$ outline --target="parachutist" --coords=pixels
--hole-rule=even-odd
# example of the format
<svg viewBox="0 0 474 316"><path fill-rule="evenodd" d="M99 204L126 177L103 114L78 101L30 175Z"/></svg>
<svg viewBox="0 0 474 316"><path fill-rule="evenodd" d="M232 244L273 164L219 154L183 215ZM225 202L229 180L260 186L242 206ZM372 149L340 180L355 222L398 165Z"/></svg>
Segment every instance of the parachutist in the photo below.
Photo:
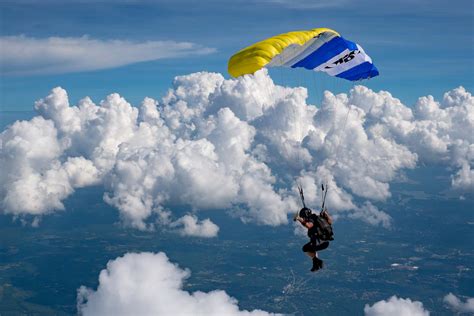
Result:
<svg viewBox="0 0 474 316"><path fill-rule="evenodd" d="M301 199L303 203L303 208L295 215L294 220L300 222L301 225L308 229L307 235L311 240L303 246L302 251L306 253L312 260L312 264L311 273L323 268L323 260L319 259L317 252L326 249L329 245L329 241L333 239L332 225L333 221L327 210L324 206L327 192L327 185L323 199L322 209L319 215L313 213L310 208L305 207L303 191L301 187L298 188L300 193ZM324 185L323 190L324 192Z"/></svg>
<svg viewBox="0 0 474 316"><path fill-rule="evenodd" d="M311 271L314 272L322 268L323 268L323 260L319 259L317 252L326 249L329 245L329 241L324 239L332 239L332 236L328 237L324 236L320 222L323 221L327 222L327 224L332 225L332 219L326 211L319 215L312 213L309 208L304 208L300 210L299 215L296 219L305 227L308 229L308 236L311 240L302 247L302 251L306 253L312 260L313 264ZM330 234L332 235L332 229Z"/></svg>

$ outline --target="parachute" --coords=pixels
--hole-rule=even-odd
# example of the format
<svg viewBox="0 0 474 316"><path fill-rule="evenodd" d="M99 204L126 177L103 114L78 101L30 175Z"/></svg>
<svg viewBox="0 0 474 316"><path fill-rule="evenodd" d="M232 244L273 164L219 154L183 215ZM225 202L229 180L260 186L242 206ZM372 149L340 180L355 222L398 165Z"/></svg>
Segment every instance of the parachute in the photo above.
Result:
<svg viewBox="0 0 474 316"><path fill-rule="evenodd" d="M256 43L241 50L232 56L228 63L228 71L231 76L238 77L247 74L252 74L264 67L278 67L301 68L324 72L330 75L352 81L367 79L377 76L379 73L372 60L365 52L361 46L342 37L335 31L327 28L317 28L310 30L289 32L272 37Z"/></svg>

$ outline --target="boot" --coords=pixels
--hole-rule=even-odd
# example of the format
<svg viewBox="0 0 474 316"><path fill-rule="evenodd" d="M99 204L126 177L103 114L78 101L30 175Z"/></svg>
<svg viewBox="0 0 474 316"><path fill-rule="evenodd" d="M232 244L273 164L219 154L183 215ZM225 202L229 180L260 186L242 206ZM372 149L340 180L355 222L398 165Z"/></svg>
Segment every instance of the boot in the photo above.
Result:
<svg viewBox="0 0 474 316"><path fill-rule="evenodd" d="M324 264L323 265L323 260L319 259L319 269L322 269Z"/></svg>
<svg viewBox="0 0 474 316"><path fill-rule="evenodd" d="M318 270L323 267L323 261L316 257L315 257L311 260L313 261L313 265L311 269L311 272L314 272Z"/></svg>

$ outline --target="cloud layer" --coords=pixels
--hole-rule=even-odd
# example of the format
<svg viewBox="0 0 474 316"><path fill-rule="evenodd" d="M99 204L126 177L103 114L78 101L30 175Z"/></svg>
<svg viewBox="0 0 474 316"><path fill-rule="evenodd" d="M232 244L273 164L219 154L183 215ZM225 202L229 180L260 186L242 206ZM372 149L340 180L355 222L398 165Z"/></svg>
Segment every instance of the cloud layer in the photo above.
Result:
<svg viewBox="0 0 474 316"><path fill-rule="evenodd" d="M85 316L94 315L190 315L241 316L245 315L260 316L276 315L260 310L247 311L239 309L236 299L228 295L225 291L215 290L207 293L199 291L191 293L183 290L183 283L190 275L190 271L181 269L175 264L171 263L164 253L148 253L129 253L108 263L107 268L101 271L97 290L92 290L83 286L78 289L78 313Z"/></svg>
<svg viewBox="0 0 474 316"><path fill-rule="evenodd" d="M93 289L82 286L77 290L77 307L79 315L89 316L94 315L217 315L252 315L256 316L273 315L279 315L260 310L249 311L240 309L237 300L221 290L215 290L207 293L198 291L191 293L183 289L186 279L190 277L191 272L187 269L183 269L169 260L165 253L140 252L142 253L129 253L108 262L106 268L100 272L97 289ZM364 308L364 316L429 316L430 312L424 307L422 302L393 296L388 299L379 301L371 305L366 304ZM469 298L464 302L450 292L443 300L455 313L474 313L474 298Z"/></svg>
<svg viewBox="0 0 474 316"><path fill-rule="evenodd" d="M167 95L160 101L146 98L139 107L134 107L118 94L112 94L98 104L85 97L76 105L70 105L66 91L58 87L34 105L39 115L29 121L19 121L7 128L0 136L0 162L6 171L0 175L0 201L3 213L21 216L26 214L37 216L65 208L61 202L77 188L101 184L105 190L104 200L118 209L124 224L140 229L151 229L159 225L165 225L183 234L210 237L217 235L218 227L209 220L198 220L197 211L204 209L224 209L244 221L273 226L288 223L288 215L299 207L296 182L304 186L307 204L317 208L321 201L319 189L322 182L329 184L328 204L336 217L347 217L386 227L391 225L391 217L374 205L391 197L390 184L401 170L416 167L417 162L443 164L452 170L452 189L466 191L473 190L474 171L472 167L474 159L474 98L462 87L447 92L440 103L430 96L420 98L414 108L408 108L386 91L375 92L363 86L356 86L347 94L334 95L326 91L320 108L306 103L307 89L276 86L264 70L253 75L227 81L221 74L203 72L177 77ZM182 206L189 211L185 216L173 214L171 206Z"/></svg>
<svg viewBox="0 0 474 316"><path fill-rule="evenodd" d="M466 302L462 302L458 297L451 293L449 293L449 294L445 296L443 300L454 312L459 313L474 313L474 298L468 298L467 297Z"/></svg>
<svg viewBox="0 0 474 316"><path fill-rule="evenodd" d="M430 313L426 310L424 308L422 303L418 301L413 301L409 299L398 298L397 296L392 296L390 299L377 302L371 306L367 304L364 308L364 312L366 316L429 316Z"/></svg>
<svg viewBox="0 0 474 316"><path fill-rule="evenodd" d="M194 43L187 42L157 41L135 42L124 40L106 40L94 39L87 36L77 37L63 37L33 38L25 36L2 36L0 40L0 50L2 58L0 60L0 68L3 74L15 74L13 75L62 73L97 70L118 67L134 63L161 59L213 53L215 49L204 47Z"/></svg>

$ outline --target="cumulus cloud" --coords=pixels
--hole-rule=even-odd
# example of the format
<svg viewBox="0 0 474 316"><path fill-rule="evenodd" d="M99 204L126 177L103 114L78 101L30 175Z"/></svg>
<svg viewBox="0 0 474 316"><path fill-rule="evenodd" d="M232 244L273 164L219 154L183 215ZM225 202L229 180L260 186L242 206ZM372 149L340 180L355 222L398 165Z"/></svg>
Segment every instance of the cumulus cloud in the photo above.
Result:
<svg viewBox="0 0 474 316"><path fill-rule="evenodd" d="M369 202L366 202L354 212L348 215L347 217L360 219L370 224L375 225L380 225L386 228L391 227L391 223L392 219L388 214L382 211L378 210L379 209Z"/></svg>
<svg viewBox="0 0 474 316"><path fill-rule="evenodd" d="M219 232L219 227L215 224L209 219L204 219L206 220L199 221L196 216L190 215L186 215L171 224L171 227L178 227L178 231L183 235L191 236L202 237L208 238L217 236L218 230Z"/></svg>
<svg viewBox="0 0 474 316"><path fill-rule="evenodd" d="M457 171L455 175L452 176L452 187L458 190L462 191L466 191L473 192L474 190L474 171L467 160L461 162L461 168Z"/></svg>
<svg viewBox="0 0 474 316"><path fill-rule="evenodd" d="M177 77L168 93L160 100L146 98L139 107L134 107L118 94L111 94L98 104L85 97L76 105L70 105L66 90L58 87L34 104L39 116L29 121L17 122L7 128L0 136L0 164L7 166L1 176L0 199L3 212L17 215L28 214L36 216L64 208L61 202L77 188L92 185L102 185L105 191L104 200L118 209L124 224L140 229L153 229L157 224L171 226L184 234L208 237L217 235L218 228L211 221L198 219L199 210L208 209L226 210L243 221L272 226L288 223L288 215L299 207L296 184L300 183L304 188L308 205L314 208L321 203L320 187L322 183L329 185L327 204L335 218L347 217L386 227L390 227L391 217L375 205L391 197L390 184L401 170L415 167L418 161L444 164L452 170L452 189L469 190L472 186L474 150L473 144L474 108L472 95L461 87L446 93L441 103L430 97L421 97L413 110L385 91L375 92L363 86L356 86L347 94L335 95L326 91L320 108L307 103L307 91L303 88L292 88L275 85L264 69L254 75L227 80L220 74L203 72ZM195 214L177 218L170 208L177 205L187 207Z"/></svg>
<svg viewBox="0 0 474 316"><path fill-rule="evenodd" d="M183 284L190 275L190 271L181 269L175 264L171 263L165 253L128 253L123 256L108 262L107 268L101 271L97 291L83 286L78 289L77 302L78 311L80 315L155 315L226 315L230 316L245 315L261 316L274 314L259 310L248 311L240 310L237 300L221 290L206 292L197 291L192 293L183 290Z"/></svg>
<svg viewBox="0 0 474 316"><path fill-rule="evenodd" d="M445 164L458 169L452 180L453 188L468 191L473 189L473 181L474 173L471 167L474 161L474 108L474 99L471 94L462 87L457 88L445 93L441 102L436 101L432 96L420 97L413 110L401 104L399 100L393 97L387 92L377 93L361 86L356 86L351 95L350 101L360 108L364 109L368 122L374 122L370 129L371 133L392 139L398 143L402 144L412 152L417 154L418 158L426 163L436 163Z"/></svg>
<svg viewBox="0 0 474 316"><path fill-rule="evenodd" d="M373 304L371 307L367 303L364 308L364 312L366 316L429 316L430 313L424 308L422 303L418 301L413 301L409 299L398 298L397 296L393 296L387 300L382 300Z"/></svg>
<svg viewBox="0 0 474 316"><path fill-rule="evenodd" d="M191 42L156 41L136 42L125 40L106 40L94 39L87 36L77 37L63 37L33 38L22 35L20 36L0 36L0 52L2 57L0 61L0 69L5 74L36 74L63 73L104 69L118 67L134 63L160 59L213 53L216 49L208 48Z"/></svg>
<svg viewBox="0 0 474 316"><path fill-rule="evenodd" d="M57 131L52 122L40 116L28 121L17 121L1 134L0 147L0 159L2 167L0 193L2 200L2 208L4 212L16 215L26 213L37 215L43 214L51 211L64 209L62 201L73 192L75 188L84 187L98 183L100 174L92 162L82 157L66 157L61 162L60 157L63 150L63 145L57 137Z"/></svg>
<svg viewBox="0 0 474 316"><path fill-rule="evenodd" d="M474 298L467 298L465 302L462 302L458 297L451 293L449 293L449 294L445 296L443 300L454 312L461 313L474 313Z"/></svg>

